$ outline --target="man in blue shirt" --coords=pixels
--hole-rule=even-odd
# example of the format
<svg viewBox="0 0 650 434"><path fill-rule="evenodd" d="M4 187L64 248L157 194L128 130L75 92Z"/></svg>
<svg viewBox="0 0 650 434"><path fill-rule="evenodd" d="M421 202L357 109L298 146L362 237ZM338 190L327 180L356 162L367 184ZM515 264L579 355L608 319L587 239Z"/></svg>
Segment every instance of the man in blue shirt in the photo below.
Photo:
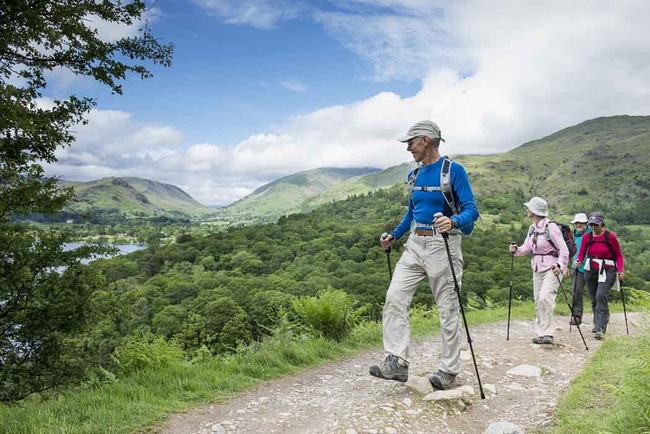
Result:
<svg viewBox="0 0 650 434"><path fill-rule="evenodd" d="M407 149L420 166L408 174L409 196L408 209L399 225L389 234L380 238L382 248L387 249L409 230L410 234L404 246L404 252L396 265L392 280L387 292L383 314L383 338L386 357L381 363L370 367L370 374L379 378L406 382L408 377L410 334L409 313L410 303L419 283L427 278L438 309L441 327L442 342L439 369L428 378L434 389L446 389L452 386L460 369L460 351L462 340L458 298L456 294L442 234L449 234L448 242L452 261L459 285L462 278L463 261L460 233L470 234L479 215L467 174L463 166L440 155L439 146L443 139L439 128L433 121L425 120L414 124L399 141L407 143ZM444 213L434 221L434 215L439 212Z"/></svg>

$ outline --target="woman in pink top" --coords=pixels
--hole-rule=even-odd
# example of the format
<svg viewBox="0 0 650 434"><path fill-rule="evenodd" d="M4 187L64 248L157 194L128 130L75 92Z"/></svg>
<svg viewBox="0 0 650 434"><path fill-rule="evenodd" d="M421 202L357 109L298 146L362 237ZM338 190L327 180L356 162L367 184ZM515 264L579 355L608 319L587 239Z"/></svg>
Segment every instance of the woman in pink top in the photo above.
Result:
<svg viewBox="0 0 650 434"><path fill-rule="evenodd" d="M527 208L527 215L534 221L529 229L527 238L522 245L518 246L514 243L510 245L510 250L516 257L532 253L531 264L533 271L533 281L536 316L535 328L538 336L531 340L536 344L552 344L555 328L555 320L553 315L558 288L562 277L562 271L567 269L569 258L569 252L559 227L555 224L548 221L548 204L543 198L534 197L523 205Z"/></svg>
<svg viewBox="0 0 650 434"><path fill-rule="evenodd" d="M584 236L575 263L577 268L586 259L584 267L584 278L589 289L594 317L594 327L591 331L595 333L595 338L599 340L603 339L609 319L608 296L617 279L622 280L624 276L624 257L618 240L615 234L604 229L605 224L603 216L599 213L591 213L588 219L588 224L592 232Z"/></svg>

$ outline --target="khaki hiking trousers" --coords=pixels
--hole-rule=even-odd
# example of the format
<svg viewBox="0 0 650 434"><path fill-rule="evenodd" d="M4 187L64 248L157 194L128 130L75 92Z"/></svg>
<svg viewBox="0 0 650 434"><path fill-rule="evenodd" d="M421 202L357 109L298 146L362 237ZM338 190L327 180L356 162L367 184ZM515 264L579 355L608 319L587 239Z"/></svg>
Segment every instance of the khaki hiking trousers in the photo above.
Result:
<svg viewBox="0 0 650 434"><path fill-rule="evenodd" d="M534 298L536 314L535 329L537 336L554 336L556 327L554 312L559 285L558 277L562 280L562 274L556 278L551 269L540 273L533 271L533 278Z"/></svg>
<svg viewBox="0 0 650 434"><path fill-rule="evenodd" d="M409 308L418 284L427 278L438 309L441 328L442 341L439 369L447 373L458 374L460 370L460 351L462 342L461 325L458 298L456 293L443 238L441 235L425 236L411 234L404 246L404 252L396 265L392 280L388 289L383 314L383 340L386 353L395 355L407 361L409 357L410 333ZM458 283L461 285L463 270L463 260L461 248L461 237L457 235L449 235L449 246Z"/></svg>

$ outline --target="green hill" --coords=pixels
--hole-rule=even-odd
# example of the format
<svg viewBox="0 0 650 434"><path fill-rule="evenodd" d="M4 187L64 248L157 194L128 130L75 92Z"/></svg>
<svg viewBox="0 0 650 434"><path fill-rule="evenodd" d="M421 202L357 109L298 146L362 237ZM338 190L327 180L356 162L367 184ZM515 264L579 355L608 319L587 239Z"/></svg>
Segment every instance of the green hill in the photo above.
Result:
<svg viewBox="0 0 650 434"><path fill-rule="evenodd" d="M454 159L464 164L470 176L476 195L481 199L497 198L515 190L527 197L534 195L545 197L556 212L568 215L578 209L616 212L619 218L635 221L649 207L650 193L650 116L613 116L593 119L564 129L544 138L526 143L505 153L485 155L453 155ZM388 187L405 181L408 172L415 167L415 163L404 163L379 172L354 176L323 189L323 183L311 187L307 173L319 173L320 169L295 175L304 182L291 184L286 182L290 177L270 183L241 201L223 209L220 220L227 215L229 224L271 221L282 215L310 211L324 204ZM454 150L450 145L442 149L444 154Z"/></svg>
<svg viewBox="0 0 650 434"><path fill-rule="evenodd" d="M275 221L281 216L306 210L304 204L308 200L333 187L351 178L356 178L364 175L369 176L380 171L380 169L372 168L320 168L284 177L263 186L236 202L226 207L215 210L219 220L231 223L247 223ZM363 192L369 191L366 188Z"/></svg>
<svg viewBox="0 0 650 434"><path fill-rule="evenodd" d="M397 166L394 166L380 172L353 177L314 196L309 197L302 203L300 207L302 211L308 211L326 203L347 198L347 197L362 194L382 188L390 187L400 182L404 182L409 171L416 167L416 162L404 163Z"/></svg>
<svg viewBox="0 0 650 434"><path fill-rule="evenodd" d="M128 216L143 215L172 215L180 213L190 216L211 213L212 209L201 204L180 188L173 185L135 177L110 177L87 182L62 181L62 186L72 186L75 190L76 196L69 208L76 211L86 210L91 208L110 209L115 209Z"/></svg>
<svg viewBox="0 0 650 434"><path fill-rule="evenodd" d="M546 198L552 206L560 212L571 213L577 209L594 210L634 210L644 206L650 199L650 116L616 116L590 120L562 130L541 139L530 142L503 154L479 156L458 156L457 160L465 164L477 195L490 196L502 194L517 188L522 190L526 196L537 195Z"/></svg>

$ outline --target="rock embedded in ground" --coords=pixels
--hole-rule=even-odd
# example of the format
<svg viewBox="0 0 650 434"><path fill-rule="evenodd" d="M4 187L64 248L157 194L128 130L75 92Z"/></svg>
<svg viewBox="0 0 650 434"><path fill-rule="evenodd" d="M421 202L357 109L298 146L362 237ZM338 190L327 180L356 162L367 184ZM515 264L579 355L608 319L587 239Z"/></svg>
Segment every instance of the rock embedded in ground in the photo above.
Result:
<svg viewBox="0 0 650 434"><path fill-rule="evenodd" d="M502 421L490 424L483 434L524 434L524 431L518 426L514 424L509 422Z"/></svg>
<svg viewBox="0 0 650 434"><path fill-rule="evenodd" d="M423 401L440 401L455 400L463 397L463 391L458 389L452 389L448 390L440 390L430 393L423 397Z"/></svg>
<svg viewBox="0 0 650 434"><path fill-rule="evenodd" d="M410 375L405 385L414 390L418 393L424 395L428 394L428 393L432 392L433 388L431 384L428 379L429 378L418 376Z"/></svg>
<svg viewBox="0 0 650 434"><path fill-rule="evenodd" d="M530 377L542 377L542 369L536 366L531 365L527 364L523 364L510 369L505 373L508 375L512 375Z"/></svg>

